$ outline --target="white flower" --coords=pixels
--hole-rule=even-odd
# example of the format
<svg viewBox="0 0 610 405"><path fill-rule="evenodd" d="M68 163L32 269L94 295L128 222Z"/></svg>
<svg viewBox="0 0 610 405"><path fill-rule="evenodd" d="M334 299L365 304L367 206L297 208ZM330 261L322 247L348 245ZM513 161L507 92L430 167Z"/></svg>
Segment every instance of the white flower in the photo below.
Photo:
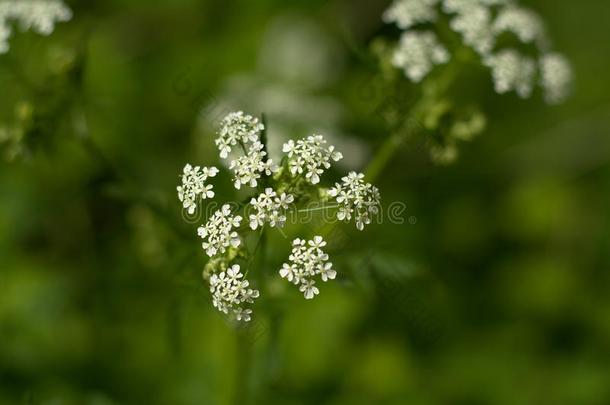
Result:
<svg viewBox="0 0 610 405"><path fill-rule="evenodd" d="M321 249L327 244L321 236L315 236L312 240L308 241L300 239L295 239L292 244L293 248L289 259L290 263L284 263L282 267L279 271L280 276L298 286L300 291L303 292L306 299L310 299L319 294L319 290L315 285L314 277L320 275L323 282L336 278L336 271L332 269L332 263L328 262L329 256Z"/></svg>
<svg viewBox="0 0 610 405"><path fill-rule="evenodd" d="M254 143L259 141L260 132L264 130L264 126L257 118L247 115L240 111L231 113L222 120L219 135L215 142L220 152L220 157L224 159L227 158L233 147L239 144L245 147L250 143Z"/></svg>
<svg viewBox="0 0 610 405"><path fill-rule="evenodd" d="M491 70L495 89L497 93L502 94L506 93L510 91L515 91L521 98L527 98L531 95L534 85L534 78L536 71L536 67L535 63L531 58L523 56L517 51L512 49L507 49L487 57L484 62Z"/></svg>
<svg viewBox="0 0 610 405"><path fill-rule="evenodd" d="M547 41L543 22L539 16L534 12L525 8L514 6L509 6L500 10L499 14L494 22L493 27L494 33L499 34L506 32L510 32L516 35L522 43L535 43L543 47Z"/></svg>
<svg viewBox="0 0 610 405"><path fill-rule="evenodd" d="M484 6L471 6L451 19L450 26L455 32L460 33L465 44L471 47L480 54L484 55L488 53L493 49L495 42L495 36L492 27L492 15L490 9Z"/></svg>
<svg viewBox="0 0 610 405"><path fill-rule="evenodd" d="M396 67L404 70L405 75L413 82L420 82L424 77L428 75L434 66L447 63L450 58L449 54L445 47L440 44L435 34L431 32L405 32L402 35L398 46L393 53L392 64Z"/></svg>
<svg viewBox="0 0 610 405"><path fill-rule="evenodd" d="M219 253L224 253L229 246L238 247L241 243L239 236L233 229L239 227L242 219L240 216L233 216L229 204L224 204L221 209L215 212L205 225L198 228L198 235L204 240L202 246L208 256L212 257Z"/></svg>
<svg viewBox="0 0 610 405"><path fill-rule="evenodd" d="M541 81L541 85L544 91L546 102L550 104L558 104L565 100L569 94L572 82L573 75L571 66L569 62L563 55L556 53L550 53L543 56L540 61Z"/></svg>
<svg viewBox="0 0 610 405"><path fill-rule="evenodd" d="M177 187L178 197L183 204L183 208L188 209L188 213L192 215L195 211L197 207L198 198L205 199L214 197L213 186L205 183L209 177L215 177L219 170L215 167L203 167L197 166L193 167L189 164L186 164L183 170L182 179L182 185Z"/></svg>
<svg viewBox="0 0 610 405"><path fill-rule="evenodd" d="M365 175L352 172L347 176L342 178L342 184L336 183L335 187L329 190L328 194L333 197L339 206L339 210L337 214L337 218L342 221L350 221L353 216L358 230L363 230L365 225L370 224L373 216L378 214L380 203L380 195L378 189L369 183L365 183L363 179Z"/></svg>
<svg viewBox="0 0 610 405"><path fill-rule="evenodd" d="M262 174L270 175L278 170L271 159L266 159L267 153L264 149L264 145L258 141L255 141L250 147L247 154L231 161L230 168L234 173L234 185L236 189L240 189L242 185L248 185L251 187L256 187Z"/></svg>
<svg viewBox="0 0 610 405"><path fill-rule="evenodd" d="M252 198L250 202L251 206L254 210L254 213L249 216L250 226L254 231L268 222L271 227L283 227L286 221L285 211L289 208L289 206L294 200L294 196L284 193L279 196L276 193L272 188L267 188L264 193L260 194L258 198Z"/></svg>
<svg viewBox="0 0 610 405"><path fill-rule="evenodd" d="M42 35L50 35L54 29L55 23L69 21L72 17L72 11L62 1L56 0L10 0L5 1L0 1L0 54L8 52L9 48L8 40L12 34L12 30L10 25L11 21L17 21L22 30L32 30Z"/></svg>
<svg viewBox="0 0 610 405"><path fill-rule="evenodd" d="M397 26L402 29L407 29L417 24L435 21L437 17L437 13L435 7L440 0L395 0L389 8L383 13L383 21L386 23L396 23Z"/></svg>
<svg viewBox="0 0 610 405"><path fill-rule="evenodd" d="M305 280L307 281L303 281L303 282L299 288L300 291L304 293L304 297L307 299L313 299L315 296L319 294L319 290L315 285L315 281L313 280Z"/></svg>
<svg viewBox="0 0 610 405"><path fill-rule="evenodd" d="M252 310L243 308L242 305L246 303L252 304L255 298L259 298L259 290L249 289L249 282L243 279L243 274L241 273L239 265L234 265L225 272L221 272L219 275L213 274L210 278L210 291L212 295L213 305L220 311L226 314L232 313L238 321L248 322L251 318Z"/></svg>
<svg viewBox="0 0 610 405"><path fill-rule="evenodd" d="M314 135L301 140L295 141L291 140L283 145L283 152L288 154L289 162L289 169L293 176L305 173L305 179L314 185L320 183L320 177L326 169L330 169L331 161L337 162L343 158L342 153L335 151L334 146L326 146L327 142L322 135Z"/></svg>

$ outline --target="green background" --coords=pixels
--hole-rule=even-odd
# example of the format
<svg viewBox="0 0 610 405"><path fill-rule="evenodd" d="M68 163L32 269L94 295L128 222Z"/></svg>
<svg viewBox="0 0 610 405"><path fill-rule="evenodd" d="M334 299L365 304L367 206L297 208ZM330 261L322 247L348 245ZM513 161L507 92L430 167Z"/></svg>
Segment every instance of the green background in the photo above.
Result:
<svg viewBox="0 0 610 405"><path fill-rule="evenodd" d="M412 142L401 149L378 181L386 211L396 202L405 204L395 220L372 225L363 233L342 225L332 256L340 278L321 286L321 294L311 302L276 278L267 278L261 293L283 298L260 302L251 329L238 330L213 309L200 273L206 261L193 225L182 220L175 190L184 163L219 165L213 143L215 121L231 110L269 113L270 141L324 131L348 157L344 165L323 178L328 185L348 169L362 169L388 134L377 109L385 97L369 85L375 72L360 59L372 39L386 31L379 18L387 2L367 0L237 0L82 1L69 1L76 17L47 38L28 33L14 36L9 55L0 55L0 125L15 125L26 116L31 153L12 162L0 161L0 403L5 404L457 404L610 404L610 93L609 2L601 0L523 1L544 16L556 47L572 60L576 78L573 97L562 106L547 107L538 94L530 100L494 95L489 77L464 91L477 95L489 120L487 131L472 142L461 145L459 162L450 166L432 165L421 143ZM269 244L265 272L274 273L288 253L288 242L276 234ZM228 175L215 182L220 200L234 199Z"/></svg>

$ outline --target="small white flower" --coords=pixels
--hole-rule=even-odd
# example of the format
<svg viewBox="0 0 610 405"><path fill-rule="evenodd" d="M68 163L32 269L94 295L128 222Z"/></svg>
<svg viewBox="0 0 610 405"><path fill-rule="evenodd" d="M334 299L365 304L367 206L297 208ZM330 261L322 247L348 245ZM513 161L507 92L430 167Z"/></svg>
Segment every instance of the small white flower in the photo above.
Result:
<svg viewBox="0 0 610 405"><path fill-rule="evenodd" d="M250 226L254 231L268 222L271 227L283 227L286 221L285 211L289 208L289 206L294 200L294 196L284 193L279 196L276 193L272 188L267 188L264 193L260 194L258 198L252 198L250 202L251 207L254 209L254 213L249 216Z"/></svg>
<svg viewBox="0 0 610 405"><path fill-rule="evenodd" d="M546 102L550 104L556 104L560 103L566 99L570 92L573 76L572 69L569 62L563 55L556 53L551 53L543 56L540 61L541 81L541 85L544 91Z"/></svg>
<svg viewBox="0 0 610 405"><path fill-rule="evenodd" d="M12 34L12 30L10 25L11 21L17 21L23 31L32 30L42 35L48 36L52 33L57 22L68 22L72 17L72 11L62 1L56 0L6 0L0 2L0 54L8 52L9 48L8 40Z"/></svg>
<svg viewBox="0 0 610 405"><path fill-rule="evenodd" d="M439 65L447 63L450 58L448 51L438 40L436 36L433 32L406 32L402 34L399 45L394 51L392 58L392 64L396 67L404 70L405 75L413 82L420 82L424 77L428 75L435 65Z"/></svg>
<svg viewBox="0 0 610 405"><path fill-rule="evenodd" d="M219 136L215 142L219 150L221 158L226 159L234 146L239 144L245 147L249 144L259 141L260 133L264 130L264 126L257 118L247 115L240 111L231 113L225 117L221 123L221 127L219 132Z"/></svg>
<svg viewBox="0 0 610 405"><path fill-rule="evenodd" d="M205 225L198 228L198 235L204 240L202 246L208 256L212 257L219 253L224 253L228 247L237 247L242 243L237 233L234 229L240 226L242 218L239 216L233 216L231 210L230 205L224 204L221 209L215 212Z"/></svg>
<svg viewBox="0 0 610 405"><path fill-rule="evenodd" d="M313 280L307 280L303 282L299 288L300 291L304 293L305 300L306 299L312 299L317 295L319 294L319 290L315 285L315 281Z"/></svg>
<svg viewBox="0 0 610 405"><path fill-rule="evenodd" d="M234 185L236 189L240 189L242 185L248 185L251 187L256 187L260 178L264 174L268 176L277 171L278 169L271 159L266 159L267 153L264 149L264 145L258 141L255 141L249 148L247 155L243 156L231 161L230 168L234 173Z"/></svg>
<svg viewBox="0 0 610 405"><path fill-rule="evenodd" d="M503 94L514 90L520 97L525 98L530 97L534 86L534 79L536 71L536 64L531 58L523 56L517 51L513 49L505 49L495 54L488 56L484 62L491 70L495 89L497 93Z"/></svg>
<svg viewBox="0 0 610 405"><path fill-rule="evenodd" d="M328 262L329 256L321 249L327 244L321 236L315 236L312 240L308 241L300 239L295 239L292 244L293 248L289 259L290 263L284 263L282 267L279 271L281 277L298 286L300 291L303 292L306 299L310 299L319 294L319 290L315 285L314 277L320 275L323 282L336 278L337 273L332 268L332 263Z"/></svg>
<svg viewBox="0 0 610 405"><path fill-rule="evenodd" d="M402 29L407 29L418 24L435 21L437 17L437 12L435 7L439 2L441 0L395 0L389 8L383 13L383 21L386 23L396 23L397 26Z"/></svg>
<svg viewBox="0 0 610 405"><path fill-rule="evenodd" d="M305 173L305 179L313 185L320 183L320 177L325 171L331 167L331 161L337 162L343 158L342 154L336 151L334 146L326 146L327 142L322 135L315 135L296 141L291 140L283 145L283 152L286 153L289 159L289 170L293 176L300 175Z"/></svg>
<svg viewBox="0 0 610 405"><path fill-rule="evenodd" d="M524 8L513 5L501 9L493 25L494 34L500 34L504 32L510 32L516 35L522 43L535 43L543 47L547 41L543 22L536 12Z"/></svg>
<svg viewBox="0 0 610 405"><path fill-rule="evenodd" d="M342 178L342 183L336 183L334 188L331 188L327 193L334 198L339 206L337 217L340 221L350 221L354 216L357 228L362 231L366 225L371 223L373 216L378 214L380 203L380 194L377 188L369 183L365 183L363 179L364 175L360 173L350 172L347 176Z"/></svg>
<svg viewBox="0 0 610 405"><path fill-rule="evenodd" d="M217 176L218 170L216 167L204 167L196 166L194 167L190 164L186 164L183 170L182 179L182 185L177 187L178 197L183 204L183 208L188 209L188 213L193 215L197 207L198 198L205 199L214 197L213 186L205 183L208 178Z"/></svg>
<svg viewBox="0 0 610 405"><path fill-rule="evenodd" d="M259 297L259 290L249 289L249 282L243 279L243 274L241 273L239 265L234 265L225 271L218 274L213 274L210 278L210 291L212 295L213 306L217 308L220 312L227 314L232 313L238 321L248 322L251 318L252 310L243 308L241 305L247 303L252 304L254 299Z"/></svg>

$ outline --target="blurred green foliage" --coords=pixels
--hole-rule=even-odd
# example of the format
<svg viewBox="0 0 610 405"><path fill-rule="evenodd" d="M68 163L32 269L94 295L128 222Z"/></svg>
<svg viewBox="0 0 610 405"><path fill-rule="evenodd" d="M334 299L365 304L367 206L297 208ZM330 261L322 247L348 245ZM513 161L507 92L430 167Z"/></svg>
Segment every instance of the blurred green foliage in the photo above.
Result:
<svg viewBox="0 0 610 405"><path fill-rule="evenodd" d="M295 293L287 300L269 300L249 329L235 328L212 308L201 275L205 261L192 225L183 222L174 189L184 162L216 163L212 123L233 108L269 114L270 138L298 137L320 129L328 132L348 157L346 167L361 169L389 133L378 104L387 94L366 92L376 73L368 62L368 44L385 30L379 19L386 1L175 0L71 1L74 19L48 38L26 33L12 37L10 54L0 56L0 140L5 140L0 163L0 404L375 404L568 404L601 405L610 403L610 99L608 29L610 3L596 0L524 1L545 16L557 46L573 60L577 79L575 95L563 106L549 108L538 98L526 101L494 94L490 80L462 89L465 96L481 99L487 116L486 131L460 148L461 156L453 166L434 166L418 141L405 145L378 181L387 208L394 200L407 204L402 223L377 223L362 235L341 227L332 257L341 276L310 303ZM268 251L269 273L280 265L289 247ZM286 289L283 282L266 278L265 289L278 295ZM217 183L220 198L232 198L228 180ZM414 99L408 87L402 90L405 102ZM474 115L465 125L484 126Z"/></svg>

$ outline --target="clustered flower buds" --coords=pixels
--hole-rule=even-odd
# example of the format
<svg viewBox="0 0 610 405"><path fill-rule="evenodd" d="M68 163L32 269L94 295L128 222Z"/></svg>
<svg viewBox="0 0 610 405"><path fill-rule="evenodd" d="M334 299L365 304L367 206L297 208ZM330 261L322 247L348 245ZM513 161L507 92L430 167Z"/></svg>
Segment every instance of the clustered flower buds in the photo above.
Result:
<svg viewBox="0 0 610 405"><path fill-rule="evenodd" d="M243 279L244 277L240 270L240 266L236 264L218 275L214 274L210 277L210 291L212 295L213 305L220 311L226 314L233 313L238 321L250 321L252 310L243 308L244 303L252 304L255 298L259 298L259 290L249 289L249 282Z"/></svg>
<svg viewBox="0 0 610 405"><path fill-rule="evenodd" d="M224 204L219 211L215 212L205 225L198 228L198 235L205 241L201 244L208 256L212 257L219 253L224 253L229 246L238 247L241 242L237 232L233 229L239 227L242 219L241 217L232 215L232 211L229 204Z"/></svg>
<svg viewBox="0 0 610 405"><path fill-rule="evenodd" d="M285 213L288 209L290 205L294 200L294 195L283 193L278 196L276 192L271 188L267 188L264 193L260 194L258 198L252 198L250 203L254 211L254 213L249 216L250 227L254 230L265 225L266 222L272 227L283 227L286 221L286 217Z"/></svg>
<svg viewBox="0 0 610 405"><path fill-rule="evenodd" d="M22 30L32 30L42 35L48 36L52 33L57 22L68 22L72 17L72 12L61 0L6 0L0 2L0 54L8 52L10 48L8 41L12 33L11 22L15 21L18 22Z"/></svg>
<svg viewBox="0 0 610 405"><path fill-rule="evenodd" d="M327 244L321 236L315 236L313 240L307 241L300 239L294 239L292 246L293 246L292 253L289 257L290 263L284 263L280 271L280 275L299 287L299 291L303 292L305 299L312 299L319 294L319 290L315 285L314 277L319 276L325 282L336 278L337 273L332 268L332 263L328 262L329 256L321 249Z"/></svg>
<svg viewBox="0 0 610 405"><path fill-rule="evenodd" d="M212 190L214 186L206 184L206 179L217 176L218 170L216 167L204 167L196 166L194 167L190 164L186 164L183 170L182 181L182 185L177 187L178 195L179 200L183 203L183 207L188 210L191 215L195 213L199 199L213 198L215 194Z"/></svg>
<svg viewBox="0 0 610 405"><path fill-rule="evenodd" d="M410 80L417 83L423 80L436 65L442 65L450 61L450 54L429 25L436 22L443 12L448 19L450 28L461 37L463 44L473 49L480 57L484 65L490 68L495 90L500 94L513 91L523 98L530 97L536 84L540 84L548 103L558 103L564 100L569 94L572 75L570 66L566 59L560 55L551 52L549 39L542 19L533 11L520 6L514 0L395 0L383 15L383 20L387 23L394 23L404 31L392 57L392 62L395 67L402 69ZM512 35L519 44L533 45L537 54L528 56L526 52L513 47L499 48L499 37L506 34ZM439 30L439 34L447 39L445 33ZM421 28L426 23L428 28ZM552 55L551 59L546 55Z"/></svg>
<svg viewBox="0 0 610 405"><path fill-rule="evenodd" d="M337 162L343 158L342 153L335 151L334 146L326 146L327 142L322 135L313 135L295 142L291 140L283 145L283 152L288 154L290 172L294 175L305 173L305 178L313 185L320 183L320 177L324 172L324 170L329 169L331 165L331 161Z"/></svg>
<svg viewBox="0 0 610 405"><path fill-rule="evenodd" d="M248 240L243 233L260 229L259 242L266 227L281 228L285 226L288 213L295 203L314 199L323 200L324 190L316 186L321 180L320 176L343 156L320 135L314 135L296 141L290 140L283 147L285 155L279 168L268 158L262 135L265 128L259 120L240 111L228 115L222 122L216 143L221 159L230 159L229 170L233 171L235 188L240 189L243 185L258 189L255 194L248 198L249 203L231 205L225 204L207 219L206 223L198 228L198 235L203 239L202 247L210 259L204 269L204 278L209 280L214 306L220 311L242 321L250 321L252 310L242 304L251 303L259 296L259 292L250 288L236 260L248 259L247 274L256 250L249 252L244 242ZM323 282L334 278L337 274L329 260L329 256L322 249L326 244L322 237L318 236L309 241L294 239L290 264L286 264L278 273L298 287L307 300L320 293L313 278L319 275ZM371 216L377 212L380 198L378 190L362 180L363 176L351 173L329 193L335 195L339 208L337 215L340 220L349 220L354 217L359 230L371 222ZM183 168L182 185L177 187L178 198L191 215L202 200L214 197L213 185L207 183L208 179L217 175L218 171L215 167L202 167L188 164ZM249 226L242 226L242 214L246 219Z"/></svg>
<svg viewBox="0 0 610 405"><path fill-rule="evenodd" d="M351 172L348 175L342 178L342 183L336 183L335 187L329 190L328 194L333 197L339 206L337 218L342 221L349 221L354 218L358 230L363 230L365 225L370 224L373 217L378 214L380 202L380 194L377 188L369 183L365 183L363 179L365 175Z"/></svg>

